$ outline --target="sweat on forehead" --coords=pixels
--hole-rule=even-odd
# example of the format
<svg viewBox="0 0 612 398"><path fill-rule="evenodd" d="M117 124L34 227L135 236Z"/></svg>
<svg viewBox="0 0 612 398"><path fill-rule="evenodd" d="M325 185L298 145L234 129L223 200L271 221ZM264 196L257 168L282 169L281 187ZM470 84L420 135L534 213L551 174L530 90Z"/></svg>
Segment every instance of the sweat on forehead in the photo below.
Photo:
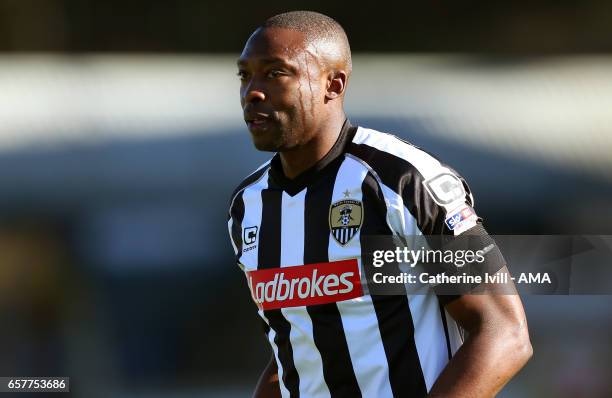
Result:
<svg viewBox="0 0 612 398"><path fill-rule="evenodd" d="M329 62L344 69L349 75L352 68L351 53L348 39L344 30L335 20L325 15L316 12L308 11L292 11L271 17L262 24L261 29L274 28L290 29L303 33L306 46L314 49L316 53L323 57Z"/></svg>

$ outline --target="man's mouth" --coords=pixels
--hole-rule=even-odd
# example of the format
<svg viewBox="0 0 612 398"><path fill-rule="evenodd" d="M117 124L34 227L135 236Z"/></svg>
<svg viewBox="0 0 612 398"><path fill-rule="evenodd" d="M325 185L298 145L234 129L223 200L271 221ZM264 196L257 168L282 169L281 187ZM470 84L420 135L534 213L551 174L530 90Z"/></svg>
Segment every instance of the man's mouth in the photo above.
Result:
<svg viewBox="0 0 612 398"><path fill-rule="evenodd" d="M256 115L251 117L245 118L249 130L254 131L263 131L267 129L271 121L269 116L265 115Z"/></svg>

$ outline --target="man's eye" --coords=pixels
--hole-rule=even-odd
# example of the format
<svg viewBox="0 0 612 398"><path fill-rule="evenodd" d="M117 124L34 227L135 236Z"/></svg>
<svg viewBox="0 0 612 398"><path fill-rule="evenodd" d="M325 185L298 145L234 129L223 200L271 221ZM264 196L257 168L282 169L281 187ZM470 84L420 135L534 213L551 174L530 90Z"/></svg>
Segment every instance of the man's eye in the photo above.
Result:
<svg viewBox="0 0 612 398"><path fill-rule="evenodd" d="M268 75L271 78L276 78L285 75L282 71L277 70L273 70L269 72Z"/></svg>

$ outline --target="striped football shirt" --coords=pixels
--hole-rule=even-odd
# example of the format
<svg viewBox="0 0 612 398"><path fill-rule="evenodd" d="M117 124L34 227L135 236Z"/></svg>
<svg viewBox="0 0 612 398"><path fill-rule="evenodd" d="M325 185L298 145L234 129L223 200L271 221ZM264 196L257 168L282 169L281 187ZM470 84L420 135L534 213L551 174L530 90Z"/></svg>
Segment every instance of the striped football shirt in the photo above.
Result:
<svg viewBox="0 0 612 398"><path fill-rule="evenodd" d="M470 210L470 217L453 222L453 212L466 207L471 210L474 202L467 184L456 172L422 150L392 135L361 127L352 127L347 119L336 143L327 155L311 168L294 179L284 177L278 154L245 179L234 192L230 203L228 227L238 266L244 271L278 367L280 389L283 397L424 397L449 360L462 344L462 331L444 308L445 299L431 291L416 293L409 290L400 295L370 295L364 275L362 242L369 236L382 235L410 236L419 235L456 235L481 226L479 218Z"/></svg>

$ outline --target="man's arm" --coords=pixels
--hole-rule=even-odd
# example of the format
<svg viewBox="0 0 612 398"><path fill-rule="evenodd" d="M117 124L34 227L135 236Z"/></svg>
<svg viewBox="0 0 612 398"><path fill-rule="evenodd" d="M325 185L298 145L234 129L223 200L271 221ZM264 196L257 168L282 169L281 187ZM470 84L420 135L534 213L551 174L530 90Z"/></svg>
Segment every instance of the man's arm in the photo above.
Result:
<svg viewBox="0 0 612 398"><path fill-rule="evenodd" d="M468 337L440 375L427 397L434 398L446 397L461 398L493 398L502 388L526 363L533 353L528 333L527 324L522 304L518 295L483 295L465 295L447 304L446 310L468 333ZM498 273L507 273L507 268L503 267Z"/></svg>
<svg viewBox="0 0 612 398"><path fill-rule="evenodd" d="M278 371L274 355L272 355L270 360L259 379L257 386L254 393L253 398L272 398L281 397L279 384L278 379Z"/></svg>

